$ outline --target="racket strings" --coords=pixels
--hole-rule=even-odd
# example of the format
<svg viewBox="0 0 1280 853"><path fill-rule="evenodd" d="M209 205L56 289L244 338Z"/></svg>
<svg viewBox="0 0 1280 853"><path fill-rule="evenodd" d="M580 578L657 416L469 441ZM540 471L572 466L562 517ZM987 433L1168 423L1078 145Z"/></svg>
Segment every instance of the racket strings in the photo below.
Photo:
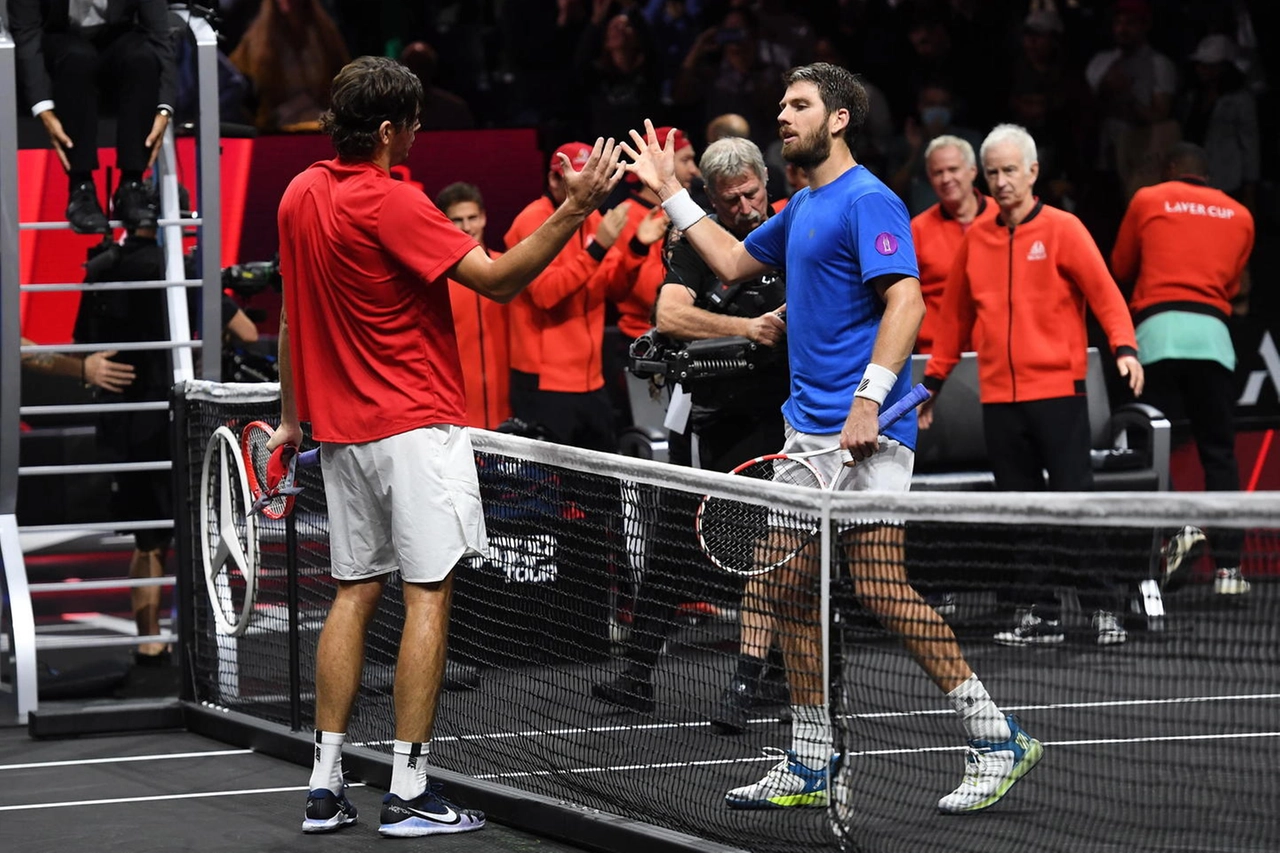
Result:
<svg viewBox="0 0 1280 853"><path fill-rule="evenodd" d="M253 497L256 499L268 491L268 466L271 455L268 444L272 436L268 430L260 427L252 428L246 429L245 438L248 454L246 461L251 471ZM269 518L280 518L287 510L288 496L274 496L262 511Z"/></svg>
<svg viewBox="0 0 1280 853"><path fill-rule="evenodd" d="M811 541L818 527L818 521L808 515L721 497L708 496L703 503L699 525L699 532L704 549L715 562L727 571L750 575L765 572L787 561ZM825 485L811 467L797 460L777 458L759 460L736 471L736 476L820 489Z"/></svg>

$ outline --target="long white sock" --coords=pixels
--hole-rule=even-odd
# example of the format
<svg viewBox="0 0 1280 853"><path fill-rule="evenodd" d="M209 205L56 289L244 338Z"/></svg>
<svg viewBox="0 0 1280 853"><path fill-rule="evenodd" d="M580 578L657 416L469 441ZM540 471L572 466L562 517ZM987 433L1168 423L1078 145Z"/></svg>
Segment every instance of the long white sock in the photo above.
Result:
<svg viewBox="0 0 1280 853"><path fill-rule="evenodd" d="M427 785L427 757L429 753L429 743L411 743L395 739L393 750L393 768L390 792L406 800L412 800L425 792Z"/></svg>
<svg viewBox="0 0 1280 853"><path fill-rule="evenodd" d="M810 769L815 770L824 769L830 760L832 753L832 731L826 708L821 705L792 705L792 749L800 762Z"/></svg>
<svg viewBox="0 0 1280 853"><path fill-rule="evenodd" d="M995 704L975 673L946 695L960 716L970 739L994 742L1002 742L1010 739L1011 733L1005 716Z"/></svg>
<svg viewBox="0 0 1280 853"><path fill-rule="evenodd" d="M310 780L310 790L327 789L340 796L344 786L344 781L341 757L342 746L345 740L345 733L315 731L315 748L313 768Z"/></svg>

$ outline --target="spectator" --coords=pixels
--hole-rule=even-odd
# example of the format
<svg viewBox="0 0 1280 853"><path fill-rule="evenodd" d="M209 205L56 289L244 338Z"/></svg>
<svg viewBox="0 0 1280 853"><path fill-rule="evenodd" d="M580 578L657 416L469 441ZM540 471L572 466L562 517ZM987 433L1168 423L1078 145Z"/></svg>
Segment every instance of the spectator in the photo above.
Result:
<svg viewBox="0 0 1280 853"><path fill-rule="evenodd" d="M263 0L260 10L230 57L231 61L254 85L256 101L254 123L262 132L319 130L319 117L327 106L331 80L350 58L340 31L318 0Z"/></svg>
<svg viewBox="0 0 1280 853"><path fill-rule="evenodd" d="M746 119L753 134L753 140L763 149L776 137L777 81L791 63L791 55L778 45L763 39L751 12L743 7L729 10L718 25L701 32L684 60L674 91L676 104L693 109L701 116L700 127L714 117L727 113L737 113Z"/></svg>
<svg viewBox="0 0 1280 853"><path fill-rule="evenodd" d="M941 314L944 287L957 252L972 225L996 217L997 207L992 200L975 187L978 171L973 147L965 140L949 134L935 137L928 145L924 157L927 179L940 201L913 218L911 224L926 313L916 340L916 352L930 354ZM962 344L962 351L970 348L966 339Z"/></svg>
<svg viewBox="0 0 1280 853"><path fill-rule="evenodd" d="M981 156L985 177L999 208L999 216L973 225L961 244L944 287L943 306L924 383L935 395L959 359L963 341L970 336L977 348L985 440L998 490L1036 492L1048 489L1054 491L1089 491L1093 487L1088 402L1084 392L1087 363L1084 312L1086 303L1103 326L1115 350L1117 368L1135 395L1141 394L1143 381L1132 324L1120 293L1088 232L1074 215L1044 205L1032 192L1038 173L1035 142L1025 128L999 124L982 143ZM1020 588L1023 601L1011 629L995 634L998 643L1027 647L1058 644L1064 640L1054 585L1038 567ZM1097 645L1123 644L1128 636L1116 616L1120 589L1095 568L1089 578L1074 579L1084 608L1092 611ZM920 407L920 426L930 426L934 397Z"/></svg>
<svg viewBox="0 0 1280 853"><path fill-rule="evenodd" d="M590 25L584 32L578 46L575 66L584 88L589 119L588 135L618 136L639 115L650 113L658 103L659 69L645 18L638 9L607 16L601 12L602 5L607 9L608 4L598 3Z"/></svg>
<svg viewBox="0 0 1280 853"><path fill-rule="evenodd" d="M112 200L113 213L129 228L154 227L156 213L141 178L158 155L176 100L177 75L168 21L168 6L164 0L90 0L74 4L58 4L37 0L8 0L9 22L15 44L22 99L40 120L69 179L68 221L78 234L108 233L110 226L99 202L92 174L97 167L99 95L114 103L117 122L116 151L121 178Z"/></svg>
<svg viewBox="0 0 1280 853"><path fill-rule="evenodd" d="M509 327L508 306L483 297L478 293L450 278L449 283L450 299L465 385L468 426L493 430L510 417L509 387L510 383ZM459 182L446 186L437 196L434 203L451 222L479 244L494 259L502 253L486 248L484 236L487 220L483 198L478 188L472 184Z"/></svg>
<svg viewBox="0 0 1280 853"><path fill-rule="evenodd" d="M887 183L906 203L910 213L917 214L938 201L925 170L924 151L931 140L944 134L965 139L973 147L979 140L975 131L955 125L952 93L948 84L942 81L934 81L923 85L917 94L915 114L905 120L903 134L894 144L890 159L892 172Z"/></svg>
<svg viewBox="0 0 1280 853"><path fill-rule="evenodd" d="M1096 98L1100 119L1097 167L1106 175L1113 176L1126 199L1139 187L1154 183L1158 178L1158 157L1179 135L1178 125L1172 118L1173 97L1177 86L1176 68L1169 58L1157 52L1147 40L1151 21L1149 0L1117 0L1111 30L1115 47L1096 53L1085 69L1086 79Z"/></svg>
<svg viewBox="0 0 1280 853"><path fill-rule="evenodd" d="M751 129L747 120L734 112L714 117L708 124L705 131L706 141L708 145L723 138L736 137L750 138Z"/></svg>
<svg viewBox="0 0 1280 853"><path fill-rule="evenodd" d="M1182 103L1180 114L1185 139L1204 148L1207 157L1209 184L1243 202L1248 209L1255 210L1256 187L1260 174L1261 144L1255 95L1245 86L1245 78L1234 62L1237 51L1235 42L1225 35L1209 35L1202 40L1190 58L1195 65L1196 81Z"/></svg>
<svg viewBox="0 0 1280 853"><path fill-rule="evenodd" d="M427 42L417 41L405 47L400 56L400 61L420 79L425 90L421 115L421 130L446 130L469 129L475 127L475 120L466 101L457 95L435 86L433 82L438 65L438 54Z"/></svg>
<svg viewBox="0 0 1280 853"><path fill-rule="evenodd" d="M634 283L634 276L618 274L618 266L638 267L648 253L647 245L640 253L617 239L627 222L629 204L622 203L603 217L596 211L587 216L573 238L511 304L511 408L514 415L528 423L540 424L556 442L610 452L617 451L615 424L601 366L606 298L620 300ZM549 164L546 193L520 211L504 237L509 249L540 226L565 199L566 187L560 155L566 156L575 170L586 163L592 149L583 143L571 142L557 148Z"/></svg>
<svg viewBox="0 0 1280 853"><path fill-rule="evenodd" d="M1203 148L1182 142L1167 156L1163 182L1137 191L1127 210L1112 253L1112 269L1121 283L1134 285L1130 305L1137 327L1137 342L1146 377L1145 401L1161 410L1175 426L1176 436L1182 440L1186 423L1198 449L1207 491L1239 491L1234 424L1235 386L1232 380L1236 359L1228 324L1254 244L1254 219L1244 205L1207 183L1212 167ZM1224 528L1216 532L1213 550L1216 566L1214 593L1239 596L1250 590L1239 569L1243 532Z"/></svg>

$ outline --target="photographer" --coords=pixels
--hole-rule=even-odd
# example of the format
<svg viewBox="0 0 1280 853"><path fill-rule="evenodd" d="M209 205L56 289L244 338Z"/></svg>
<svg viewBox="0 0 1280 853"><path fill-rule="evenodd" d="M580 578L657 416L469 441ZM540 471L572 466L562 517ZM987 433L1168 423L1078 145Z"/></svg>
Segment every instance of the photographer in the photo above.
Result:
<svg viewBox="0 0 1280 853"><path fill-rule="evenodd" d="M724 376L692 383L692 411L686 429L669 434L670 462L725 472L750 458L775 451L784 442L781 406L788 396L789 384L784 337L785 282L778 272L734 284L721 283L690 245L673 240L667 275L656 303L657 332L680 341L696 341L737 335L776 351L776 356L741 376ZM708 581L707 573L689 573L690 566L707 565L693 534L697 497L673 492L661 500L665 545L656 549L638 593L625 670L614 680L593 686L593 695L612 704L648 713L652 708L652 671L680 602L691 600ZM700 164L717 222L741 240L771 214L766 191L767 174L760 149L744 138L725 138L707 147ZM772 627L762 607L750 605L752 582L744 608L743 661L712 722L722 731L737 733L745 723L747 708L758 694ZM720 589L726 598L738 590Z"/></svg>

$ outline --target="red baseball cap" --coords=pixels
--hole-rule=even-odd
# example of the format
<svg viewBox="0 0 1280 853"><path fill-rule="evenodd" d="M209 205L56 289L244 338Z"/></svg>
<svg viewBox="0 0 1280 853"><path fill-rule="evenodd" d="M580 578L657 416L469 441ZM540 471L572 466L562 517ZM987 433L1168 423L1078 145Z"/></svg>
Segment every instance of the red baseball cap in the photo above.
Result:
<svg viewBox="0 0 1280 853"><path fill-rule="evenodd" d="M563 154L568 158L574 171L580 171L588 160L593 150L591 146L581 142L570 142L562 145L553 152L550 163L550 170L558 174L562 174L562 163L558 155Z"/></svg>

